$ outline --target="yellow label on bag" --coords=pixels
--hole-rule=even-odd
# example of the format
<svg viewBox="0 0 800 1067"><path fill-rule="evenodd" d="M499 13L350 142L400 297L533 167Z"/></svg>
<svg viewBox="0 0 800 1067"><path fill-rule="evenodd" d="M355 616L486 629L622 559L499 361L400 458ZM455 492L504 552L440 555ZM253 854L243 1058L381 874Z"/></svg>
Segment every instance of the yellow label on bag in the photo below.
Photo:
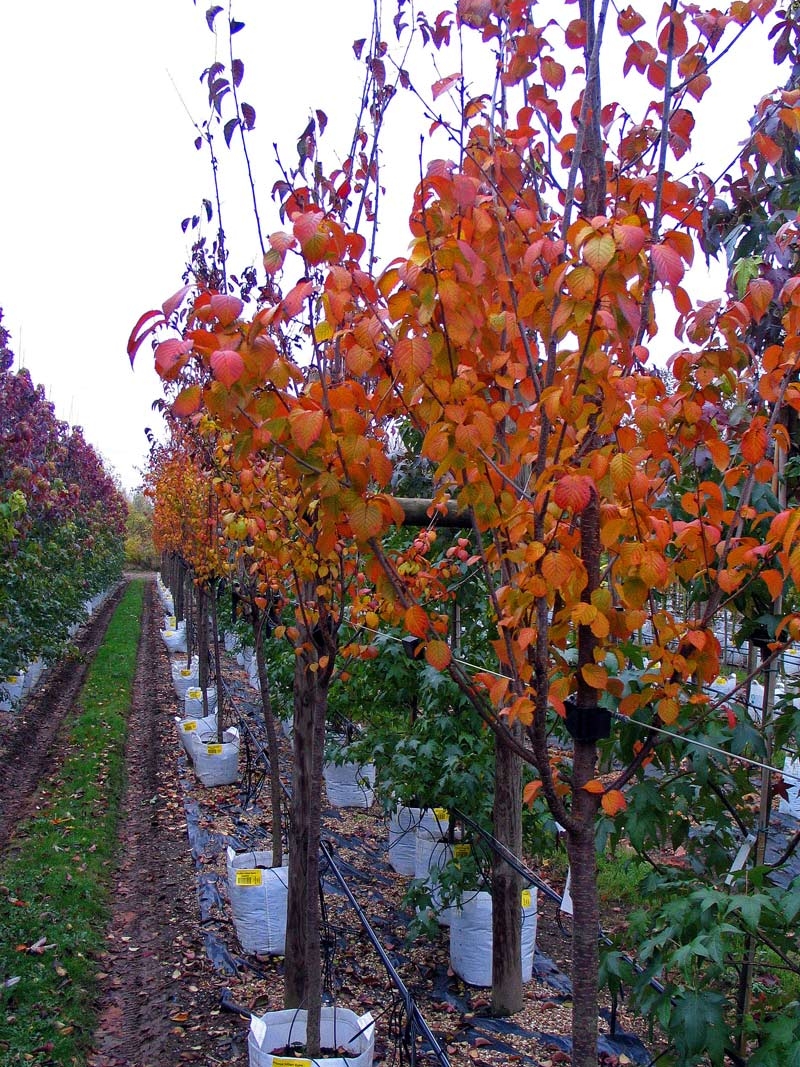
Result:
<svg viewBox="0 0 800 1067"><path fill-rule="evenodd" d="M181 676L187 678L185 677L190 677L192 672L188 669L182 669L180 672Z"/></svg>
<svg viewBox="0 0 800 1067"><path fill-rule="evenodd" d="M18 684L19 680L19 676L15 675L6 677L6 682L10 684Z"/></svg>
<svg viewBox="0 0 800 1067"><path fill-rule="evenodd" d="M453 848L453 854L456 859L465 857L471 854L471 845L463 843L465 844L455 844Z"/></svg>
<svg viewBox="0 0 800 1067"><path fill-rule="evenodd" d="M202 689L192 687L187 690L187 696L191 699L197 700L202 697Z"/></svg>
<svg viewBox="0 0 800 1067"><path fill-rule="evenodd" d="M197 721L188 721L183 724L183 730L186 732L191 732L197 729Z"/></svg>
<svg viewBox="0 0 800 1067"><path fill-rule="evenodd" d="M438 821L449 821L449 812L447 808L438 807L433 809L433 813L435 817Z"/></svg>
<svg viewBox="0 0 800 1067"><path fill-rule="evenodd" d="M222 744L218 743L213 743L206 746L208 755L215 755L222 754L223 748Z"/></svg>
<svg viewBox="0 0 800 1067"><path fill-rule="evenodd" d="M271 1060L273 1067L312 1067L312 1062L310 1059L290 1057L277 1057L273 1056Z"/></svg>
<svg viewBox="0 0 800 1067"><path fill-rule="evenodd" d="M529 908L532 903L532 896L530 890L523 890L521 894L521 906L524 908Z"/></svg>
<svg viewBox="0 0 800 1067"><path fill-rule="evenodd" d="M235 885L240 886L262 886L263 879L261 870L253 869L241 869L236 871Z"/></svg>

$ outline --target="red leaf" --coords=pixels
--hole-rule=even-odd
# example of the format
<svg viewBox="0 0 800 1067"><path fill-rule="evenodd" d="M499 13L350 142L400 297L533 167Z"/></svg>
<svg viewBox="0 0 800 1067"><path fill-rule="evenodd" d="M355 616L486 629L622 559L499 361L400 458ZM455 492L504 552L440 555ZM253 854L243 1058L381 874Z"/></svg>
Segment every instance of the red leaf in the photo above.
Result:
<svg viewBox="0 0 800 1067"><path fill-rule="evenodd" d="M651 254L657 279L664 284L670 286L678 285L684 274L684 265L680 256L673 248L666 244L652 245Z"/></svg>
<svg viewBox="0 0 800 1067"><path fill-rule="evenodd" d="M244 362L238 352L228 349L224 349L215 353L211 358L211 368L216 378L228 389L240 378L244 370Z"/></svg>
<svg viewBox="0 0 800 1067"><path fill-rule="evenodd" d="M462 75L458 72L445 77L436 82L432 86L433 99L435 100L449 89L461 79Z"/></svg>
<svg viewBox="0 0 800 1067"><path fill-rule="evenodd" d="M157 310L152 310L143 314L136 323L130 335L127 345L127 352L132 367L134 362L137 351L147 336L153 332L157 327L163 323L163 315ZM140 334L144 324L155 317L157 317L158 321L151 323L146 330Z"/></svg>
<svg viewBox="0 0 800 1067"><path fill-rule="evenodd" d="M232 324L239 316L243 308L243 303L239 298L225 294L216 294L211 297L210 305L212 312L222 326L227 326Z"/></svg>
<svg viewBox="0 0 800 1067"><path fill-rule="evenodd" d="M309 280L298 282L282 301L282 307L286 316L290 319L296 316L302 308L305 300L313 291L313 283Z"/></svg>
<svg viewBox="0 0 800 1067"><path fill-rule="evenodd" d="M626 35L631 34L641 27L645 22L644 18L629 5L628 7L618 13L618 29L621 34Z"/></svg>
<svg viewBox="0 0 800 1067"><path fill-rule="evenodd" d="M554 488L553 497L556 504L563 509L575 512L581 512L590 502L593 489L593 481L588 475L568 474L561 477Z"/></svg>
<svg viewBox="0 0 800 1067"><path fill-rule="evenodd" d="M186 285L162 304L162 309L165 319L169 319L171 315L175 312L183 301L185 297L192 287L191 285Z"/></svg>
<svg viewBox="0 0 800 1067"><path fill-rule="evenodd" d="M157 345L155 351L155 367L158 374L163 378L168 378L184 364L182 357L192 351L192 345L191 341L176 339L170 339Z"/></svg>

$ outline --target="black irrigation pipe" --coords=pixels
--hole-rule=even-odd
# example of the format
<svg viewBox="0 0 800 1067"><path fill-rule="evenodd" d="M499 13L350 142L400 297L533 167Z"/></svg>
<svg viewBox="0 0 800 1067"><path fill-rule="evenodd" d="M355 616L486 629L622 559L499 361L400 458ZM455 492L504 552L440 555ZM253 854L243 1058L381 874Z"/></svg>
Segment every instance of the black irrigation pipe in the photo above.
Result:
<svg viewBox="0 0 800 1067"><path fill-rule="evenodd" d="M450 1067L450 1061L427 1024L411 994L376 935L366 915L353 894L340 871L326 842L322 840L321 849L336 880L346 896L393 983L397 989L403 1002L403 1006L410 1023L415 1023L418 1029L430 1045L434 1055L442 1067ZM416 1047L412 1040L411 1047L412 1065L416 1060Z"/></svg>
<svg viewBox="0 0 800 1067"><path fill-rule="evenodd" d="M451 808L452 812L455 816L480 834L489 847L524 878L560 907L563 903L563 897L536 875L502 843L473 819L457 808ZM634 958L622 952L620 957L640 975L646 973ZM649 985L662 996L666 993L665 987L655 978L649 978ZM599 938L606 946L612 946L613 942L600 927Z"/></svg>

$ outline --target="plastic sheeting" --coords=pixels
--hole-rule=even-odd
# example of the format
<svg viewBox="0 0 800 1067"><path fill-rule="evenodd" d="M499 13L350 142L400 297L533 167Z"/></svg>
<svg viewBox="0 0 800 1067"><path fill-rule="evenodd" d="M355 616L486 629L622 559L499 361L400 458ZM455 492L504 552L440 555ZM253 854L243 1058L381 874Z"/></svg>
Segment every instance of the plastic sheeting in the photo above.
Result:
<svg viewBox="0 0 800 1067"><path fill-rule="evenodd" d="M450 931L450 959L452 968L467 984L480 987L492 987L492 898L488 892L480 891L464 898L460 907L453 909ZM523 982L531 981L536 937L538 897L536 888L523 891L522 912L522 974Z"/></svg>
<svg viewBox="0 0 800 1067"><path fill-rule="evenodd" d="M371 764L362 766L352 763L346 763L341 765L325 764L324 774L329 804L333 807L344 808L370 808L374 799L375 767Z"/></svg>
<svg viewBox="0 0 800 1067"><path fill-rule="evenodd" d="M245 952L278 955L283 955L285 950L286 924L288 901L288 865L272 868L272 852L267 850L254 850L237 853L232 847L227 848L227 872L229 897L237 936Z"/></svg>
<svg viewBox="0 0 800 1067"><path fill-rule="evenodd" d="M322 1047L337 1048L343 1047L349 1052L347 1056L316 1057L313 1062L323 1064L327 1067L371 1067L374 1058L375 1026L370 1012L358 1018L355 1013L344 1008L325 1006L322 1010L320 1026ZM252 1017L248 1045L250 1067L273 1067L273 1051L282 1051L292 1044L305 1045L307 1012L301 1009L289 1009Z"/></svg>

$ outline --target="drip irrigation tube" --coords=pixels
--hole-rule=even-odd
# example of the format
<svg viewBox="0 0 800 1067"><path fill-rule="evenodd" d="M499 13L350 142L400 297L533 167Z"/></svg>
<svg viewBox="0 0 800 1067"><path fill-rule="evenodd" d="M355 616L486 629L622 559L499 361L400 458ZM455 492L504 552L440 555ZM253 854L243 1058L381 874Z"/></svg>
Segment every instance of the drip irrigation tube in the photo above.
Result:
<svg viewBox="0 0 800 1067"><path fill-rule="evenodd" d="M406 986L379 940L360 905L350 890L336 863L326 842L322 841L320 846L330 869L350 903L402 1000L403 1006L410 1023L415 1024L430 1046L441 1067L450 1067L450 1061L430 1029ZM411 1046L412 1066L416 1061L416 1049L413 1042Z"/></svg>

